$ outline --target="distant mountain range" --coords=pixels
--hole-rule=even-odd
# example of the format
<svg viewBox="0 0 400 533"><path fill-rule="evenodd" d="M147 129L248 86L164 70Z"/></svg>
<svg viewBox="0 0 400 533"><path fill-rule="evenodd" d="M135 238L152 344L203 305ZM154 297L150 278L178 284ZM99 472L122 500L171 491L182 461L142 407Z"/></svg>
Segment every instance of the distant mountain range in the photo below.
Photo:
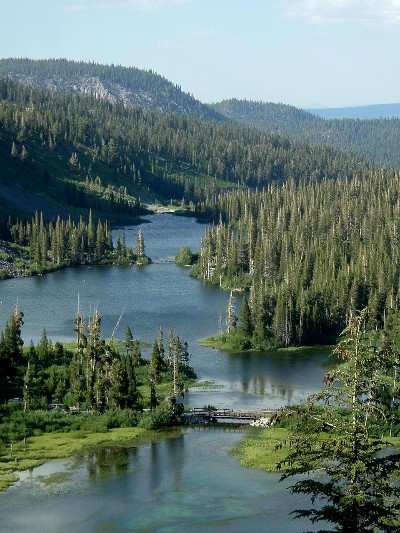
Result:
<svg viewBox="0 0 400 533"><path fill-rule="evenodd" d="M89 94L112 101L121 101L126 105L137 106L143 109L175 112L201 119L224 120L225 110L228 116L232 116L225 104L236 100L234 99L208 105L201 102L175 84L151 70L147 70L129 67L72 61L61 59L33 60L25 58L19 59L0 59L0 77L6 76L18 83L27 84L60 92L77 92L83 94ZM280 108L296 110L297 117L305 118L308 113L327 119L357 118L362 119L372 119L400 117L400 103L334 108L299 109L289 105L243 100L246 102L268 106L268 113Z"/></svg>
<svg viewBox="0 0 400 533"><path fill-rule="evenodd" d="M329 119L289 105L259 102L245 100L229 99L213 105L215 111L239 123L283 136L287 138L305 140L317 145L330 145L341 149L348 150L369 161L380 166L400 167L400 154L398 148L400 144L400 118L387 118L363 119L355 118ZM386 108L386 106L366 106L376 108Z"/></svg>
<svg viewBox="0 0 400 533"><path fill-rule="evenodd" d="M400 103L393 103L389 104L380 104L351 107L337 108L315 109L307 109L307 111L326 119L341 119L345 118L358 119L372 119L400 117Z"/></svg>
<svg viewBox="0 0 400 533"><path fill-rule="evenodd" d="M140 203L158 200L197 201L219 190L241 186L262 188L273 182L346 178L371 165L400 168L400 118L360 119L328 119L290 105L231 99L208 106L153 71L64 60L1 59L0 64L0 215L17 214L41 210L51 219L58 213L78 217L89 209L118 223L129 221L143 212ZM370 108L380 108L391 114L387 106L365 106Z"/></svg>

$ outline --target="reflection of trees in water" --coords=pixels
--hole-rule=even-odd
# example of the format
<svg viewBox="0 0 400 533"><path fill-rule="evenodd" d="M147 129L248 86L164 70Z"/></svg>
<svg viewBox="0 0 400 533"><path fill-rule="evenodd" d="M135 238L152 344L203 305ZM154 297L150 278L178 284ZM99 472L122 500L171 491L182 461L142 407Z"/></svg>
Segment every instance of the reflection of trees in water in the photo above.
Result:
<svg viewBox="0 0 400 533"><path fill-rule="evenodd" d="M182 485L184 462L184 446L185 440L182 436L176 439L167 439L166 444L167 452L173 463L174 467L174 472L175 490L178 491L183 489Z"/></svg>
<svg viewBox="0 0 400 533"><path fill-rule="evenodd" d="M159 451L159 447L160 443L158 442L152 442L150 445L150 450L149 459L150 463L149 480L149 484L150 492L152 493L157 489L160 484L161 478L161 471L162 469L160 463Z"/></svg>
<svg viewBox="0 0 400 533"><path fill-rule="evenodd" d="M266 376L254 376L252 380L253 390L253 394L258 395L264 396L267 383L268 383L266 378L264 377Z"/></svg>
<svg viewBox="0 0 400 533"><path fill-rule="evenodd" d="M261 376L254 376L248 381L242 381L242 391L246 393L250 392L257 396L266 396L270 398L279 398L286 401L289 405L291 403L293 396L293 389L286 388L282 385L276 384L268 381L268 380L265 376L259 375Z"/></svg>
<svg viewBox="0 0 400 533"><path fill-rule="evenodd" d="M154 492L159 489L163 481L163 477L168 476L170 480L174 479L174 488L177 492L182 489L182 485L184 462L184 436L173 438L166 438L165 441L153 442L150 449L149 481L150 487L150 492Z"/></svg>
<svg viewBox="0 0 400 533"><path fill-rule="evenodd" d="M89 450L86 457L88 474L91 479L108 477L111 475L119 475L126 474L128 471L130 461L133 455L136 455L138 449L134 448L127 448L115 446L103 447Z"/></svg>

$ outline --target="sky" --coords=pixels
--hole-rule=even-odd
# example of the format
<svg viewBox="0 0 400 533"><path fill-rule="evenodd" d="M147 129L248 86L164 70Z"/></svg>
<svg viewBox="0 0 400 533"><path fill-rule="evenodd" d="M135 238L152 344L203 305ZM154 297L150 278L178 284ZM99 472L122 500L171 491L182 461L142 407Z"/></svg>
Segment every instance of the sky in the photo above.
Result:
<svg viewBox="0 0 400 533"><path fill-rule="evenodd" d="M0 58L27 57L35 59L61 58L150 69L166 78L203 102L210 103L232 98L289 104L303 108L352 106L400 102L400 0L0 0L1 27L0 34Z"/></svg>

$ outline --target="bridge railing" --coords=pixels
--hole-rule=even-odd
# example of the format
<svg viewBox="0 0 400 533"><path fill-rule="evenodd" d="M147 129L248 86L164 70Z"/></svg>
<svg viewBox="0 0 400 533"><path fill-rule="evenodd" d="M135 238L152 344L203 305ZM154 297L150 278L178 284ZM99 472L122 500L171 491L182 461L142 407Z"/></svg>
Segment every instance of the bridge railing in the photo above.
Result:
<svg viewBox="0 0 400 533"><path fill-rule="evenodd" d="M258 411L254 410L246 410L225 408L223 409L209 409L202 407L204 408L192 408L189 413L199 417L210 418L223 418L242 419L255 420L266 417L270 417L277 411L273 410L262 410Z"/></svg>

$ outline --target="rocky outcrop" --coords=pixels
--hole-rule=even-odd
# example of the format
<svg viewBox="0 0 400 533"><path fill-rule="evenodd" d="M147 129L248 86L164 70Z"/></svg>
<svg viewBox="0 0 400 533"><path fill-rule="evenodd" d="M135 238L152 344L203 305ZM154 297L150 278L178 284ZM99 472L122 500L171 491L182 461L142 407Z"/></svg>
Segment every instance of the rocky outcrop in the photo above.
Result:
<svg viewBox="0 0 400 533"><path fill-rule="evenodd" d="M17 267L13 262L17 255L13 249L4 241L0 241L0 271L4 272L3 277L11 278L25 276L26 272L22 269Z"/></svg>

